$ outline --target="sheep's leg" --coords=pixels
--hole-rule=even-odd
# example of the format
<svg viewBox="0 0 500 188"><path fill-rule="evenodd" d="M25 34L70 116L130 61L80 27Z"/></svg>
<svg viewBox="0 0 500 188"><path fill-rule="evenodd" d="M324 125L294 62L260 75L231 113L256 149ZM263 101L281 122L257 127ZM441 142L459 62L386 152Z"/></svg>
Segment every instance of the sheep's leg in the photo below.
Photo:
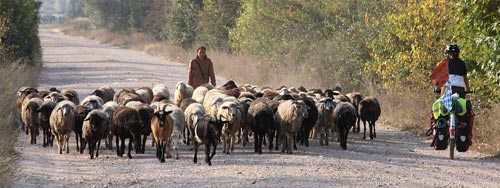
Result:
<svg viewBox="0 0 500 188"><path fill-rule="evenodd" d="M360 133L360 119L358 116L357 121L357 129L356 133Z"/></svg>
<svg viewBox="0 0 500 188"><path fill-rule="evenodd" d="M254 151L256 154L259 150L258 148L260 143L259 140L259 138L260 134L255 134L254 137Z"/></svg>
<svg viewBox="0 0 500 188"><path fill-rule="evenodd" d="M375 121L373 121L372 125L373 123L373 132L374 136L372 137L376 138L375 124Z"/></svg>
<svg viewBox="0 0 500 188"><path fill-rule="evenodd" d="M370 140L373 140L373 133L372 130L373 132L372 128L373 130L373 125L371 121L368 121L369 125L370 133Z"/></svg>
<svg viewBox="0 0 500 188"><path fill-rule="evenodd" d="M66 153L69 153L69 136L70 138L69 134L67 134L64 136L65 140Z"/></svg>
<svg viewBox="0 0 500 188"><path fill-rule="evenodd" d="M93 139L89 139L88 141L89 145L88 151L89 150L90 159L93 159L94 157L94 141ZM81 151L83 151L82 149Z"/></svg>
<svg viewBox="0 0 500 188"><path fill-rule="evenodd" d="M142 145L141 152L143 155L145 152L145 148L147 137L147 136L148 135L144 134Z"/></svg>
<svg viewBox="0 0 500 188"><path fill-rule="evenodd" d="M96 151L97 149L96 154L96 159L99 155L100 141L101 143L100 139L97 141L97 144Z"/></svg>
<svg viewBox="0 0 500 188"><path fill-rule="evenodd" d="M43 128L43 142L42 146L45 147L48 145L47 133L45 128Z"/></svg>
<svg viewBox="0 0 500 188"><path fill-rule="evenodd" d="M113 135L114 134L108 133L107 137L107 141L108 141L106 144L106 148L108 149L112 149L112 145Z"/></svg>
<svg viewBox="0 0 500 188"><path fill-rule="evenodd" d="M340 143L343 150L346 150L346 133L344 133L349 131L347 130L345 130L341 128L339 129Z"/></svg>
<svg viewBox="0 0 500 188"><path fill-rule="evenodd" d="M366 122L367 121L363 120L363 121L364 128L363 139L366 139Z"/></svg>
<svg viewBox="0 0 500 188"><path fill-rule="evenodd" d="M195 165L197 162L197 154L199 146L199 144L195 141L193 139L193 143L194 149L193 147L194 151L194 156L193 161Z"/></svg>
<svg viewBox="0 0 500 188"><path fill-rule="evenodd" d="M166 150L165 146L166 148L165 140L160 140L160 142L159 140L157 144L156 142L156 144L160 151L159 158L161 163L164 163L165 161L165 151L166 153L165 148Z"/></svg>
<svg viewBox="0 0 500 188"><path fill-rule="evenodd" d="M269 130L267 134L269 142L268 148L270 152L271 151L272 151L273 146L274 132L275 131L271 130L270 131ZM263 143L265 142L265 138L264 140L265 136L264 138Z"/></svg>
<svg viewBox="0 0 500 188"><path fill-rule="evenodd" d="M328 128L325 128L325 145L328 146L329 144L329 139L330 133L329 135L330 130L329 132Z"/></svg>
<svg viewBox="0 0 500 188"><path fill-rule="evenodd" d="M129 138L128 149L127 157L130 159L132 158L131 155L131 151L132 147L133 137L131 138ZM122 147L124 151L125 146L124 143L124 139L122 142Z"/></svg>
<svg viewBox="0 0 500 188"><path fill-rule="evenodd" d="M289 154L293 154L292 147L293 145L291 144L295 144L294 141L294 136L290 135L288 135L287 138L287 153Z"/></svg>
<svg viewBox="0 0 500 188"><path fill-rule="evenodd" d="M205 161L209 166L211 165L210 150L210 144L206 143L208 144L205 144Z"/></svg>
<svg viewBox="0 0 500 188"><path fill-rule="evenodd" d="M75 136L76 148L77 151L80 151L79 142L80 141L79 138L79 134L75 132Z"/></svg>
<svg viewBox="0 0 500 188"><path fill-rule="evenodd" d="M234 132L232 135L231 133L230 139L231 137L230 142L231 153L233 150L234 152L234 148L236 137L235 133ZM238 140L239 140L242 138L240 137Z"/></svg>
<svg viewBox="0 0 500 188"><path fill-rule="evenodd" d="M258 143L258 150L259 154L262 154L262 144L264 143L262 143L265 136L265 134L261 133L254 133L254 137L258 137L259 138Z"/></svg>
<svg viewBox="0 0 500 188"><path fill-rule="evenodd" d="M320 146L324 146L324 142L325 138L324 137L325 133L323 132L325 132L325 128L321 125L319 128L320 136Z"/></svg>
<svg viewBox="0 0 500 188"><path fill-rule="evenodd" d="M118 157L122 157L120 155L120 148L121 148L119 144L119 139L117 135L116 140L116 152Z"/></svg>
<svg viewBox="0 0 500 188"><path fill-rule="evenodd" d="M171 152L171 139L168 139L164 142L167 143L163 145L166 145L163 147L166 147L166 152L167 158L171 158L172 157Z"/></svg>

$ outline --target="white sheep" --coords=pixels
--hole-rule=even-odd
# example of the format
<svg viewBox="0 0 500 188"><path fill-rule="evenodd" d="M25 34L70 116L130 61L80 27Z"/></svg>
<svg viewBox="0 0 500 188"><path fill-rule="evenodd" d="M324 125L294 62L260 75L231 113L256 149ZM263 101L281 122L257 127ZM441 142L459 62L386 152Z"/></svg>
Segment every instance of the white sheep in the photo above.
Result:
<svg viewBox="0 0 500 188"><path fill-rule="evenodd" d="M174 103L179 107L182 100L187 98L191 98L193 94L193 87L181 81L177 83L176 86L174 93Z"/></svg>
<svg viewBox="0 0 500 188"><path fill-rule="evenodd" d="M223 101L218 107L216 117L222 121L228 121L228 123L225 123L222 129L222 136L224 143L224 147L223 152L229 155L229 152L234 150L234 144L236 137L236 133L241 127L241 122L242 118L241 107L238 100L234 97L226 97Z"/></svg>
<svg viewBox="0 0 500 188"><path fill-rule="evenodd" d="M111 101L106 102L102 107L102 110L106 115L109 121L109 122L112 122L113 114L119 106L116 102L111 100ZM112 149L112 142L113 134L110 132L112 131L108 131L107 135L107 139L105 140L105 144L107 149ZM110 123L110 130L111 128L112 124Z"/></svg>
<svg viewBox="0 0 500 188"><path fill-rule="evenodd" d="M301 126L303 119L308 116L307 111L307 107L305 103L301 100L294 101L292 100L287 100L279 104L276 114L275 112L275 120L279 128L279 132L278 137L282 138L278 140L283 144L282 148L282 152L286 152L292 155L292 150L293 138L298 132Z"/></svg>
<svg viewBox="0 0 500 188"><path fill-rule="evenodd" d="M155 85L152 90L153 92L153 96L159 95L163 94L166 98L168 100L170 100L170 95L169 90L167 86L168 85L162 84L157 84L159 85Z"/></svg>
<svg viewBox="0 0 500 188"><path fill-rule="evenodd" d="M171 104L169 104L166 109L166 111L171 111L173 112L168 115L172 118L174 126L171 137L171 145L176 159L179 159L179 154L178 149L180 144L180 140L184 140L184 132L186 125L185 117L184 113L180 108L175 105ZM168 152L167 154L167 159L170 155Z"/></svg>
<svg viewBox="0 0 500 188"><path fill-rule="evenodd" d="M142 87L136 90L136 92L137 94L141 96L141 97L147 104L151 104L151 103L153 99L153 92L151 88L147 87Z"/></svg>
<svg viewBox="0 0 500 188"><path fill-rule="evenodd" d="M96 109L101 109L104 103L104 102L102 98L96 95L88 95L90 96L86 96L81 102L81 106L82 105L89 107L91 110Z"/></svg>
<svg viewBox="0 0 500 188"><path fill-rule="evenodd" d="M217 89L213 89L213 90L208 91L205 96L205 98L202 104L203 104L204 107L207 115L212 115L210 116L216 117L217 113L218 106L221 104L228 95L224 94L222 90Z"/></svg>
<svg viewBox="0 0 500 188"><path fill-rule="evenodd" d="M56 139L58 147L58 152L62 155L62 150L64 145L66 148L66 153L69 153L69 139L70 135L74 128L75 122L75 116L74 111L76 106L73 102L69 101L60 101L56 106L52 112L50 118L50 122L52 133Z"/></svg>
<svg viewBox="0 0 500 188"><path fill-rule="evenodd" d="M198 103L192 103L185 109L184 113L186 125L188 129L189 133L189 136L188 145L190 141L194 141L194 131L195 124L197 120L205 115L205 111L204 106ZM194 142L193 143L192 142L194 148Z"/></svg>
<svg viewBox="0 0 500 188"><path fill-rule="evenodd" d="M198 102L198 103L203 104L204 102L205 96L206 94L209 90L209 88L201 86L197 87L197 88L193 90L193 93L191 98L192 98Z"/></svg>

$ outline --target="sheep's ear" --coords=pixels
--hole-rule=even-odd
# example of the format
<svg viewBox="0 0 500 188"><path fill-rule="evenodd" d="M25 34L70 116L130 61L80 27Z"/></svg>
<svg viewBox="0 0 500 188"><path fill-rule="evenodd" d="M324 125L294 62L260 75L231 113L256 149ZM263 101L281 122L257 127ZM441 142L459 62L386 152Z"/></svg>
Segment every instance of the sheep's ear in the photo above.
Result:
<svg viewBox="0 0 500 188"><path fill-rule="evenodd" d="M226 106L222 106L222 109L226 110L227 109L230 107Z"/></svg>
<svg viewBox="0 0 500 188"><path fill-rule="evenodd" d="M88 117L83 120L85 121L89 121L90 119L90 117Z"/></svg>
<svg viewBox="0 0 500 188"><path fill-rule="evenodd" d="M164 112L168 115L174 111L172 110L170 110L168 111Z"/></svg>

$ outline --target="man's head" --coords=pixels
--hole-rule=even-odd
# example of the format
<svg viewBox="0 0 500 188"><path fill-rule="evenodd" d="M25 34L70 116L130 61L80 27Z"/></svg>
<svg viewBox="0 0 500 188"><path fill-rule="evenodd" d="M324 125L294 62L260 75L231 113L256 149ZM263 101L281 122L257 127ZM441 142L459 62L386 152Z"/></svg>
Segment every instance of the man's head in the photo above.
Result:
<svg viewBox="0 0 500 188"><path fill-rule="evenodd" d="M197 56L202 59L204 59L206 56L206 47L202 46L200 46L199 48L198 46L197 52Z"/></svg>
<svg viewBox="0 0 500 188"><path fill-rule="evenodd" d="M450 44L446 46L445 52L448 56L449 57L453 58L457 58L460 52L460 49L458 45L454 44Z"/></svg>

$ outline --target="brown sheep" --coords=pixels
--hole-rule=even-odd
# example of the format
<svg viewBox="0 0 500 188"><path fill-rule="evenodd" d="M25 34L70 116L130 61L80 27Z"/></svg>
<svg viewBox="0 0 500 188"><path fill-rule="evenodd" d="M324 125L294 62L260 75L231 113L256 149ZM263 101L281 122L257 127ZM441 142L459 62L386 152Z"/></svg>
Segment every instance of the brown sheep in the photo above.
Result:
<svg viewBox="0 0 500 188"><path fill-rule="evenodd" d="M25 130L25 126L24 123L22 119L22 106L24 102L28 95L29 96L27 100L29 100L29 98L38 97L40 97L40 96L37 89L29 87L23 87L18 90L18 97L16 103L18 110L20 114L20 121L21 127L24 131L24 128L27 135L29 130L27 127ZM31 93L35 93L33 94Z"/></svg>
<svg viewBox="0 0 500 188"><path fill-rule="evenodd" d="M109 86L101 86L100 88L93 91L90 95L95 95L101 97L101 98L103 101L103 103L114 100L113 99L113 95L114 97L115 92L113 88Z"/></svg>
<svg viewBox="0 0 500 188"><path fill-rule="evenodd" d="M80 103L79 99L78 94L75 90L71 89L64 89L61 91L61 95L65 98L63 99L71 101L76 105L78 105Z"/></svg>
<svg viewBox="0 0 500 188"><path fill-rule="evenodd" d="M112 125L110 131L116 136L116 140L117 156L122 157L124 153L125 149L125 139L129 139L127 158L131 159L132 157L130 152L132 148L132 143L134 144L136 152L140 150L141 142L141 130L144 129L144 125L141 121L139 113L135 110L129 107L121 106L114 112L113 117ZM121 145L119 144L121 140Z"/></svg>
<svg viewBox="0 0 500 188"><path fill-rule="evenodd" d="M35 97L28 100L23 103L22 110L22 120L29 130L31 139L29 144L36 144L36 139L39 133L39 120L38 116L39 114L39 110L43 103L42 99L40 98Z"/></svg>
<svg viewBox="0 0 500 188"><path fill-rule="evenodd" d="M89 145L89 154L91 159L95 158L94 157L94 150L96 150L96 157L100 156L99 155L99 151L101 139L105 138L109 129L109 121L106 114L102 110L96 109L88 113L84 120L82 131L84 140L82 141L81 150L81 154L85 148L87 141Z"/></svg>
<svg viewBox="0 0 500 188"><path fill-rule="evenodd" d="M83 153L84 144L84 140L82 138L82 128L85 120L89 112L93 110L93 109L87 106L83 105L77 105L74 111L75 117L75 123L74 128L76 145L76 149L81 153Z"/></svg>

